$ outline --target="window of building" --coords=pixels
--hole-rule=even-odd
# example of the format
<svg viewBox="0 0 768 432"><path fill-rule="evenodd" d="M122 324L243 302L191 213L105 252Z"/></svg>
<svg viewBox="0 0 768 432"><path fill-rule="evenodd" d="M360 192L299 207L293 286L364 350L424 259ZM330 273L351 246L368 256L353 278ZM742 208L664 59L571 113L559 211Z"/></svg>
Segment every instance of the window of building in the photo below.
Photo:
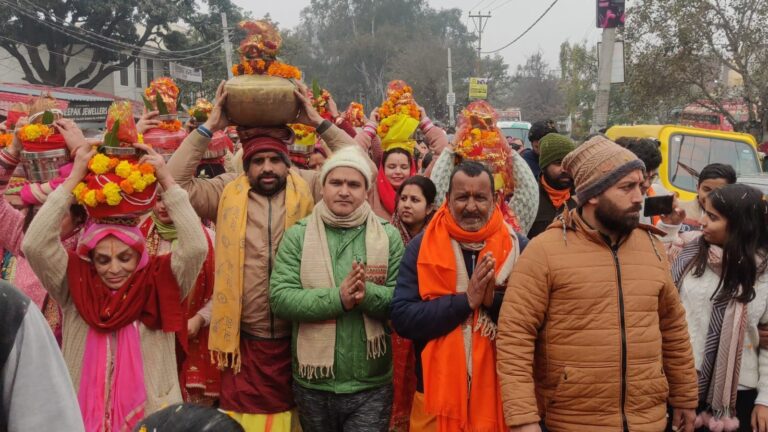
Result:
<svg viewBox="0 0 768 432"><path fill-rule="evenodd" d="M120 76L120 85L123 86L128 86L128 68L126 67L122 67L119 74ZM119 62L121 63L127 60L127 56L123 55L119 55Z"/></svg>
<svg viewBox="0 0 768 432"><path fill-rule="evenodd" d="M154 78L154 67L153 60L147 58L146 63L147 81L148 85Z"/></svg>
<svg viewBox="0 0 768 432"><path fill-rule="evenodd" d="M135 87L137 88L141 88L142 86L141 63L141 59L137 57L137 58L134 59L135 83Z"/></svg>

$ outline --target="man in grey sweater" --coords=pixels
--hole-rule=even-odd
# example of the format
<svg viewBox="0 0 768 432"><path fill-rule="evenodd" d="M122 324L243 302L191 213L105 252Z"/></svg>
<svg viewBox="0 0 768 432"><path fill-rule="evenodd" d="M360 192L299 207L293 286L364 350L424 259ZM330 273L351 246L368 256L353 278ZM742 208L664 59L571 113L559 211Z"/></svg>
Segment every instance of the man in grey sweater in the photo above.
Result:
<svg viewBox="0 0 768 432"><path fill-rule="evenodd" d="M0 432L55 430L71 432L85 431L75 393L57 343L39 309L32 305L29 299L5 281L0 280Z"/></svg>

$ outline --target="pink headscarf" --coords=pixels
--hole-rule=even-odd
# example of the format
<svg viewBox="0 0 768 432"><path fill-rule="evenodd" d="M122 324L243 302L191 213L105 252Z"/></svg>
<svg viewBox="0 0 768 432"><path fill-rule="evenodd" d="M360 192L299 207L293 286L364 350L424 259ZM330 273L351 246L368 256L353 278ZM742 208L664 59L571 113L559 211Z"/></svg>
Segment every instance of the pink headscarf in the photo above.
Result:
<svg viewBox="0 0 768 432"><path fill-rule="evenodd" d="M138 264L136 270L140 270L147 266L149 259L145 244L146 239L138 227L125 225L94 223L88 225L80 238L76 248L76 254L85 261L91 261L90 253L101 240L111 235L135 250L140 254L140 259Z"/></svg>

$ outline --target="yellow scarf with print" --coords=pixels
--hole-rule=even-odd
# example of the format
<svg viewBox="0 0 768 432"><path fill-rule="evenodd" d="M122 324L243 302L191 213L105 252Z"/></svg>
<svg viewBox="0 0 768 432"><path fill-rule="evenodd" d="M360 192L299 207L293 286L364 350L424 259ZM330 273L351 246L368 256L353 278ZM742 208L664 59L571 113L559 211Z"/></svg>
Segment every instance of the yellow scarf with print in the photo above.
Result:
<svg viewBox="0 0 768 432"><path fill-rule="evenodd" d="M244 289L243 272L245 260L245 239L247 222L248 194L251 187L246 176L242 174L224 188L217 212L215 256L216 267L213 300L212 316L210 325L209 348L212 358L220 368L231 367L236 374L240 371L241 363L239 344L243 289ZM312 212L314 201L309 186L306 181L293 171L289 171L285 192L285 205L286 211L285 230Z"/></svg>

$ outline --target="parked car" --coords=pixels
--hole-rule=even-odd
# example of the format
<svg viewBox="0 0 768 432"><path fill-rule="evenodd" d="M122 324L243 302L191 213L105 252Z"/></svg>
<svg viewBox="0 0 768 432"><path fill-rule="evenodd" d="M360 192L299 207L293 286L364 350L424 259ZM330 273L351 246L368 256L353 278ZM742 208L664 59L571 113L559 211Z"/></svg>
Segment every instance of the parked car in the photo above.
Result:
<svg viewBox="0 0 768 432"><path fill-rule="evenodd" d="M698 173L707 165L713 163L724 163L733 166L739 176L751 176L762 172L756 141L752 135L741 133L710 130L674 125L639 125L635 126L613 126L607 130L606 135L613 140L623 137L651 138L658 141L662 155L662 163L659 169L660 181L665 189L679 194L681 200L688 201L695 199Z"/></svg>

